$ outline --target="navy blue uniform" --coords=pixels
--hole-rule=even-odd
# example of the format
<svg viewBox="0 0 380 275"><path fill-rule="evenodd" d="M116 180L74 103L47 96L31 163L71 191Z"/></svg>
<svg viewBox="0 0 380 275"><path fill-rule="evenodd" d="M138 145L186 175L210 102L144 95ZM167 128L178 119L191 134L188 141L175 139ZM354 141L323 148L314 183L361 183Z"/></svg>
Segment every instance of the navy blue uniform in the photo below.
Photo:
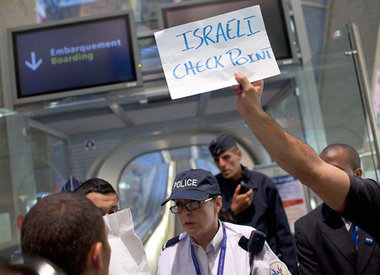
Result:
<svg viewBox="0 0 380 275"><path fill-rule="evenodd" d="M347 198L345 210L342 214L343 217L351 221L364 230L374 238L378 244L380 241L380 185L372 179L363 179L355 176L349 175L350 179L350 189Z"/></svg>
<svg viewBox="0 0 380 275"><path fill-rule="evenodd" d="M234 183L225 179L221 174L216 175L221 191L223 199L223 207L233 214L231 210L231 205L234 192L237 185L242 181L249 185L253 190L253 201L250 207L237 215L233 215L238 224L247 225L251 226L267 234L267 242L275 254L286 264L293 275L298 274L295 242L291 233L285 212L275 183L268 177L264 174L248 170L246 167L242 166L243 171L243 175L238 183Z"/></svg>

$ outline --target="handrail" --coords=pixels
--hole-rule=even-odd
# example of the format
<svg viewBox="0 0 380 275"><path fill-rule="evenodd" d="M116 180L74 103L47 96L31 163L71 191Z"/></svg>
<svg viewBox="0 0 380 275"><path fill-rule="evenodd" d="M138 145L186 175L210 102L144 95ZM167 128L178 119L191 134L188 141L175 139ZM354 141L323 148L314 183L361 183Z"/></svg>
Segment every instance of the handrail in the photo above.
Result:
<svg viewBox="0 0 380 275"><path fill-rule="evenodd" d="M362 46L358 26L354 23L350 24L350 28L352 35L352 41L356 51L353 53L357 60L358 66L358 70L360 83L362 87L362 92L364 99L364 104L367 111L369 121L372 132L376 154L377 164L377 168L380 168L380 151L379 132L373 107L371 96L371 88L368 76L366 64L365 60Z"/></svg>

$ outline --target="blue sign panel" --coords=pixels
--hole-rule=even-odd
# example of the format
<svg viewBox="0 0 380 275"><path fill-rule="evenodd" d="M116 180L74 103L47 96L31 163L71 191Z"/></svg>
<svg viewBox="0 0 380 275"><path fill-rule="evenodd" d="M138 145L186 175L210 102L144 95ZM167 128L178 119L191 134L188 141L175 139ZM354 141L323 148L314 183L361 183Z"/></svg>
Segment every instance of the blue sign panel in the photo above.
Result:
<svg viewBox="0 0 380 275"><path fill-rule="evenodd" d="M121 83L136 83L138 79L136 70L135 57L129 19L125 16L120 16L58 25L28 29L12 33L17 92L19 98L58 92L77 90Z"/></svg>

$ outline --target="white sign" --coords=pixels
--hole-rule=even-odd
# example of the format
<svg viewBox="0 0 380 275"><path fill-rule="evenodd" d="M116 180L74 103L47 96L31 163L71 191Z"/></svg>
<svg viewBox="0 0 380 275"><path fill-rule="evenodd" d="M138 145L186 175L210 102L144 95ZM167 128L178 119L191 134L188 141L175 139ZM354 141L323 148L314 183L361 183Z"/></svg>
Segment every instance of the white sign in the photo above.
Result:
<svg viewBox="0 0 380 275"><path fill-rule="evenodd" d="M155 37L171 98L174 99L202 93L228 87L236 84L233 72L240 71L247 75L250 82L276 75L280 72L267 35L259 6L253 6L244 9L163 30L155 33Z"/></svg>
<svg viewBox="0 0 380 275"><path fill-rule="evenodd" d="M105 223L109 229L108 240L111 247L111 255L109 269L109 275L150 275L150 273L147 259L142 242L135 233L133 223L132 215L130 209L128 208L120 211L103 217Z"/></svg>

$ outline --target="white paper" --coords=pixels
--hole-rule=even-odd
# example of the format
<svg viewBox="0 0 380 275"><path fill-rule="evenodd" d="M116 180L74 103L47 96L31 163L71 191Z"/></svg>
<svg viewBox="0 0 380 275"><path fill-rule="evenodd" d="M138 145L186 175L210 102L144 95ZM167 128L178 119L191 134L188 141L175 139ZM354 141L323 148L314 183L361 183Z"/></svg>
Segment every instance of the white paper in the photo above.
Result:
<svg viewBox="0 0 380 275"><path fill-rule="evenodd" d="M267 35L259 5L236 11L163 30L155 33L155 37L171 98L174 99L202 93L235 85L234 72L240 71L247 75L250 82L276 75L280 72Z"/></svg>
<svg viewBox="0 0 380 275"><path fill-rule="evenodd" d="M109 275L150 275L150 273L147 258L141 241L135 233L133 223L131 211L128 208L107 216L103 217L105 223L109 229L108 239L111 247L111 256L109 270Z"/></svg>

